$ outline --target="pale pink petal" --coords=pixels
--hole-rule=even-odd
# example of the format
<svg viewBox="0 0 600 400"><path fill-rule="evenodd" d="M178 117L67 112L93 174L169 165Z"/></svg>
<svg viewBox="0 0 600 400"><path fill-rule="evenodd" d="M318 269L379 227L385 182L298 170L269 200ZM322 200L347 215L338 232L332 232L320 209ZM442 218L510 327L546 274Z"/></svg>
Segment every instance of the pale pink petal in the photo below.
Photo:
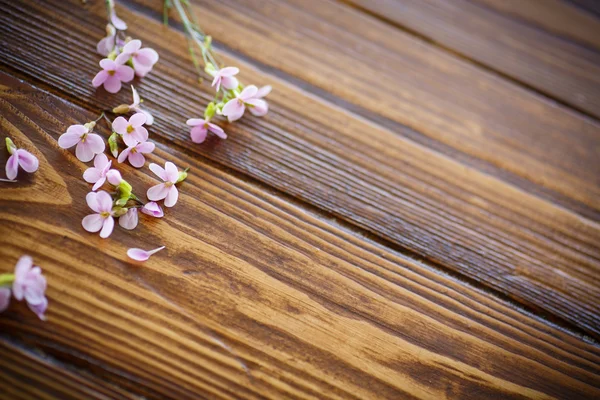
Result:
<svg viewBox="0 0 600 400"><path fill-rule="evenodd" d="M84 125L76 124L68 127L66 133L71 134L76 134L80 137L85 134L88 133L88 127L87 129Z"/></svg>
<svg viewBox="0 0 600 400"><path fill-rule="evenodd" d="M110 75L108 74L106 70L100 70L95 76L92 81L92 85L97 88L98 87L102 85L107 80Z"/></svg>
<svg viewBox="0 0 600 400"><path fill-rule="evenodd" d="M141 112L145 114L147 118L146 121L146 125L152 125L154 121L154 118L151 113L145 110L141 110Z"/></svg>
<svg viewBox="0 0 600 400"><path fill-rule="evenodd" d="M103 176L98 180L97 180L95 184L93 185L92 190L95 191L99 189L105 182L107 177Z"/></svg>
<svg viewBox="0 0 600 400"><path fill-rule="evenodd" d="M0 290L0 312L1 312L5 311L8 307L10 302L11 293L11 289L5 287L1 287Z"/></svg>
<svg viewBox="0 0 600 400"><path fill-rule="evenodd" d="M145 159L144 155L138 152L131 152L129 155L128 159L131 165L136 168L140 168L144 166L145 160Z"/></svg>
<svg viewBox="0 0 600 400"><path fill-rule="evenodd" d="M165 199L164 204L166 207L173 207L176 203L178 199L178 191L177 187L173 186L171 186L167 195Z"/></svg>
<svg viewBox="0 0 600 400"><path fill-rule="evenodd" d="M83 228L87 231L92 233L97 232L101 230L104 222L104 220L101 215L97 214L90 214L83 218L82 223Z"/></svg>
<svg viewBox="0 0 600 400"><path fill-rule="evenodd" d="M112 199L108 192L104 191L101 191L97 193L96 200L97 201L100 212L111 212L113 203Z"/></svg>
<svg viewBox="0 0 600 400"><path fill-rule="evenodd" d="M105 154L101 153L95 156L94 161L94 165L100 172L104 169L106 165L110 163L110 162Z"/></svg>
<svg viewBox="0 0 600 400"><path fill-rule="evenodd" d="M22 281L33 267L33 259L29 256L25 255L20 257L15 266L14 274L15 276L15 280ZM17 300L21 300L20 298Z"/></svg>
<svg viewBox="0 0 600 400"><path fill-rule="evenodd" d="M101 55L105 57L111 52L114 46L114 37L109 36L102 39L98 42L97 47L97 52Z"/></svg>
<svg viewBox="0 0 600 400"><path fill-rule="evenodd" d="M222 77L221 83L223 87L229 90L231 90L236 89L239 85L239 81L234 77Z"/></svg>
<svg viewBox="0 0 600 400"><path fill-rule="evenodd" d="M203 125L206 121L205 119L197 118L191 118L186 121L186 124L189 126L194 126Z"/></svg>
<svg viewBox="0 0 600 400"><path fill-rule="evenodd" d="M131 58L131 54L129 53L121 53L116 57L115 62L118 65L122 65L126 64L129 59Z"/></svg>
<svg viewBox="0 0 600 400"><path fill-rule="evenodd" d="M217 125L212 123L208 123L208 129L213 133L222 139L226 139L228 137L227 136L223 129Z"/></svg>
<svg viewBox="0 0 600 400"><path fill-rule="evenodd" d="M238 97L244 101L245 101L254 97L258 91L258 88L254 85L250 85L245 88L244 89Z"/></svg>
<svg viewBox="0 0 600 400"><path fill-rule="evenodd" d="M94 211L98 213L101 212L101 209L97 199L97 193L93 192L89 192L86 196L86 201L89 207Z"/></svg>
<svg viewBox="0 0 600 400"><path fill-rule="evenodd" d="M100 234L100 237L104 239L105 238L109 237L113 230L114 226L114 220L112 216L110 216L105 219L104 220Z"/></svg>
<svg viewBox="0 0 600 400"><path fill-rule="evenodd" d="M74 132L72 132L67 131L67 132L62 134L59 138L58 141L59 147L66 149L73 147L75 145L80 142L82 134Z"/></svg>
<svg viewBox="0 0 600 400"><path fill-rule="evenodd" d="M108 92L113 94L119 92L121 88L121 80L117 77L116 73L114 76L109 76L104 83L104 89Z"/></svg>
<svg viewBox="0 0 600 400"><path fill-rule="evenodd" d="M167 177L165 169L158 165L159 164L152 163L150 164L149 165L149 169L162 180L165 181L167 180Z"/></svg>
<svg viewBox="0 0 600 400"><path fill-rule="evenodd" d="M265 101L261 99L253 98L255 99L250 99L246 102L247 104L252 106L253 107L248 107L248 110L254 115L259 117L262 116L266 115L268 112L268 103Z"/></svg>
<svg viewBox="0 0 600 400"><path fill-rule="evenodd" d="M109 170L106 175L108 180L110 184L114 186L118 186L122 180L122 178L120 172L116 170Z"/></svg>
<svg viewBox="0 0 600 400"><path fill-rule="evenodd" d="M128 82L134 79L134 70L130 67L126 65L118 65L116 69L116 71L115 75L120 81L124 82Z"/></svg>
<svg viewBox="0 0 600 400"><path fill-rule="evenodd" d="M153 152L155 148L155 144L152 142L143 142L143 143L138 144L136 148L139 153L149 153Z"/></svg>
<svg viewBox="0 0 600 400"><path fill-rule="evenodd" d="M140 127L146 122L146 117L143 113L139 112L130 117L129 122L130 125L135 128Z"/></svg>
<svg viewBox="0 0 600 400"><path fill-rule="evenodd" d="M135 208L130 208L127 212L126 214L122 215L119 219L119 225L125 229L129 230L133 230L138 224L138 210Z"/></svg>
<svg viewBox="0 0 600 400"><path fill-rule="evenodd" d="M139 142L138 137L141 135L136 134L136 131L134 131L130 133L125 133L122 137L125 144L129 147L135 147Z"/></svg>
<svg viewBox="0 0 600 400"><path fill-rule="evenodd" d="M28 303L28 307L37 315L39 319L45 322L46 318L44 314L47 308L48 304L48 302L45 296L39 304L32 304Z"/></svg>
<svg viewBox="0 0 600 400"><path fill-rule="evenodd" d="M144 261L148 260L150 256L164 249L166 247L164 246L148 251L146 251L142 249L136 248L132 248L127 251L127 255L132 259L138 261Z"/></svg>
<svg viewBox="0 0 600 400"><path fill-rule="evenodd" d="M24 294L25 299L29 304L33 305L37 305L44 302L45 296L45 292L47 285L46 278L42 275L40 267L36 266L28 273L26 278Z"/></svg>
<svg viewBox="0 0 600 400"><path fill-rule="evenodd" d="M235 75L239 73L239 68L235 67L226 67L219 70L219 74L224 77L229 77Z"/></svg>
<svg viewBox="0 0 600 400"><path fill-rule="evenodd" d="M147 67L141 64L137 63L136 64L135 58L133 62L135 75L136 75L141 78L145 77L152 69L152 67Z"/></svg>
<svg viewBox="0 0 600 400"><path fill-rule="evenodd" d="M127 24L121 19L117 16L115 11L113 10L111 14L111 22L117 29L122 30L126 30L127 28Z"/></svg>
<svg viewBox="0 0 600 400"><path fill-rule="evenodd" d="M191 138L194 143L203 143L205 140L207 136L207 129L203 126L197 126L193 128L192 128L190 132L190 134Z"/></svg>
<svg viewBox="0 0 600 400"><path fill-rule="evenodd" d="M142 42L137 39L129 41L123 48L123 53L132 54L139 50L141 47Z"/></svg>
<svg viewBox="0 0 600 400"><path fill-rule="evenodd" d="M168 181L175 183L177 180L179 176L179 172L176 166L171 162L166 162L165 165L166 176Z"/></svg>
<svg viewBox="0 0 600 400"><path fill-rule="evenodd" d="M18 153L15 153L8 158L5 169L6 173L8 179L13 180L16 178L18 173L19 157Z"/></svg>
<svg viewBox="0 0 600 400"><path fill-rule="evenodd" d="M86 136L85 140L88 144L93 153L96 154L102 153L105 149L105 144L101 136L97 134L96 134L91 133Z"/></svg>
<svg viewBox="0 0 600 400"><path fill-rule="evenodd" d="M262 98L266 96L272 91L272 87L270 85L266 85L258 89L258 90L254 97L257 98Z"/></svg>
<svg viewBox="0 0 600 400"><path fill-rule="evenodd" d="M220 89L221 82L222 78L220 74L217 73L214 78L211 84L211 86L216 86L216 91L218 92Z"/></svg>
<svg viewBox="0 0 600 400"><path fill-rule="evenodd" d="M136 106L139 105L141 100L139 95L137 91L132 84L131 89L132 87L133 102L132 106Z"/></svg>
<svg viewBox="0 0 600 400"><path fill-rule="evenodd" d="M101 170L98 170L100 169L93 167L87 168L83 175L84 180L89 183L95 183L102 177Z"/></svg>
<svg viewBox="0 0 600 400"><path fill-rule="evenodd" d="M169 191L169 189L164 185L166 184L162 183L152 187L147 190L147 198L152 201L156 201L164 199L167 195Z"/></svg>
<svg viewBox="0 0 600 400"><path fill-rule="evenodd" d="M85 140L87 141L82 141L77 144L76 149L76 156L79 160L83 162L87 162L91 161L94 157L95 153L93 151L89 141Z"/></svg>
<svg viewBox="0 0 600 400"><path fill-rule="evenodd" d="M127 128L129 124L127 120L124 117L120 116L116 118L115 119L112 124L112 127L115 132L122 135L127 133Z"/></svg>
<svg viewBox="0 0 600 400"><path fill-rule="evenodd" d="M156 202L152 201L145 204L141 211L145 214L155 217L160 218L164 216L164 213L162 209Z"/></svg>
<svg viewBox="0 0 600 400"><path fill-rule="evenodd" d="M237 99L232 99L226 103L222 110L223 115L225 115L228 119L230 123L242 117L244 113L245 109L245 105Z"/></svg>
<svg viewBox="0 0 600 400"><path fill-rule="evenodd" d="M159 55L154 49L150 48L145 48L138 51L134 57L134 61L144 66L149 67L153 66L159 59Z"/></svg>
<svg viewBox="0 0 600 400"><path fill-rule="evenodd" d="M115 70L115 69L117 65L114 61L108 58L107 58L100 60L99 64L102 69L106 71L110 71Z"/></svg>
<svg viewBox="0 0 600 400"><path fill-rule="evenodd" d="M119 154L117 161L118 160L119 163L123 163L126 160L130 153L133 147L129 147L125 149Z"/></svg>
<svg viewBox="0 0 600 400"><path fill-rule="evenodd" d="M141 143L146 141L147 139L148 141L148 132L146 128L142 126L135 128L131 135L132 136L139 142Z"/></svg>

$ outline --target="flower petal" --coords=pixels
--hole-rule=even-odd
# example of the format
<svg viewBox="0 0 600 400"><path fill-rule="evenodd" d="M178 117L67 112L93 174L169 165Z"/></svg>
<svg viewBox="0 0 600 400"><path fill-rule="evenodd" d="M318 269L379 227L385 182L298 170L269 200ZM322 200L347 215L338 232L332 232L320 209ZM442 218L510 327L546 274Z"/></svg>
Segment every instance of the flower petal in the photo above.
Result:
<svg viewBox="0 0 600 400"><path fill-rule="evenodd" d="M82 223L83 228L87 231L90 232L97 232L101 230L104 222L104 220L100 214L90 214L83 218Z"/></svg>
<svg viewBox="0 0 600 400"><path fill-rule="evenodd" d="M226 139L227 137L227 135L221 127L217 125L212 123L208 123L208 128L209 130L220 138L222 139Z"/></svg>
<svg viewBox="0 0 600 400"><path fill-rule="evenodd" d="M167 180L167 177L165 169L155 163L151 163L149 166L149 169L162 180L165 181Z"/></svg>
<svg viewBox="0 0 600 400"><path fill-rule="evenodd" d="M165 165L166 177L168 181L175 183L177 180L179 176L179 172L176 166L171 162L166 162Z"/></svg>
<svg viewBox="0 0 600 400"><path fill-rule="evenodd" d="M104 89L108 92L113 94L119 92L121 88L121 80L117 77L116 73L115 75L111 76L108 77L104 83Z"/></svg>
<svg viewBox="0 0 600 400"><path fill-rule="evenodd" d="M1 312L5 311L8 307L10 302L11 293L11 289L5 287L1 287L0 290L0 312Z"/></svg>
<svg viewBox="0 0 600 400"><path fill-rule="evenodd" d="M127 212L126 214L122 215L119 219L119 225L123 228L129 230L133 230L138 224L138 210L135 208L130 208Z"/></svg>
<svg viewBox="0 0 600 400"><path fill-rule="evenodd" d="M96 134L91 133L87 135L85 140L88 144L93 153L96 154L102 153L105 149L105 144L101 136L97 134Z"/></svg>
<svg viewBox="0 0 600 400"><path fill-rule="evenodd" d="M268 112L268 104L265 100L254 98L253 99L249 99L246 103L252 106L253 107L248 107L249 111L254 115L259 117L262 116L266 115Z"/></svg>
<svg viewBox="0 0 600 400"><path fill-rule="evenodd" d="M115 11L113 10L111 14L111 22L117 29L122 30L126 30L127 28L127 24L121 19L117 16Z"/></svg>
<svg viewBox="0 0 600 400"><path fill-rule="evenodd" d="M244 89L238 97L244 101L245 101L254 97L258 91L258 88L254 85L250 85L244 88Z"/></svg>
<svg viewBox="0 0 600 400"><path fill-rule="evenodd" d="M113 203L112 199L109 193L105 191L101 191L97 193L96 200L100 211L98 212L111 212Z"/></svg>
<svg viewBox="0 0 600 400"><path fill-rule="evenodd" d="M134 70L130 67L126 65L118 65L116 69L115 77L118 77L119 80L123 82L128 82L134 79Z"/></svg>
<svg viewBox="0 0 600 400"><path fill-rule="evenodd" d="M84 180L89 183L96 183L101 177L101 170L98 170L100 169L93 167L87 168L83 175Z"/></svg>
<svg viewBox="0 0 600 400"><path fill-rule="evenodd" d="M139 50L135 56L134 61L147 67L152 67L159 59L159 55L154 49L150 48L144 48Z"/></svg>
<svg viewBox="0 0 600 400"><path fill-rule="evenodd" d="M37 315L39 319L45 322L46 318L44 314L46 310L48 305L48 301L46 297L43 297L42 301L38 304L33 305L35 304L28 303L28 307Z"/></svg>
<svg viewBox="0 0 600 400"><path fill-rule="evenodd" d="M127 255L132 259L138 261L146 261L153 254L165 248L165 246L161 246L161 247L148 251L146 251L142 249L136 248L132 248L127 251Z"/></svg>
<svg viewBox="0 0 600 400"><path fill-rule="evenodd" d="M86 196L86 201L89 208L98 213L102 211L98 203L97 197L97 193L93 192L89 192Z"/></svg>
<svg viewBox="0 0 600 400"><path fill-rule="evenodd" d="M239 85L239 81L234 77L222 77L222 81L221 82L224 88L231 90L236 89Z"/></svg>
<svg viewBox="0 0 600 400"><path fill-rule="evenodd" d="M80 142L82 133L81 134L77 132L68 130L67 132L62 134L59 138L58 141L59 147L66 149L73 147L75 145Z"/></svg>
<svg viewBox="0 0 600 400"><path fill-rule="evenodd" d="M258 89L258 90L254 97L257 98L262 98L266 96L272 91L272 87L270 85L266 85Z"/></svg>
<svg viewBox="0 0 600 400"><path fill-rule="evenodd" d="M191 118L187 120L186 123L189 126L196 126L204 124L206 122L205 119L201 118Z"/></svg>
<svg viewBox="0 0 600 400"><path fill-rule="evenodd" d="M114 220L112 216L110 216L105 219L104 220L101 232L100 233L100 237L104 239L105 238L109 237L113 230L114 226Z"/></svg>
<svg viewBox="0 0 600 400"><path fill-rule="evenodd" d="M104 70L100 70L95 76L92 81L92 85L96 88L100 86L104 83L110 75Z"/></svg>
<svg viewBox="0 0 600 400"><path fill-rule="evenodd" d="M245 105L237 99L232 99L226 103L222 110L223 115L227 117L230 123L242 117L244 113L245 109Z"/></svg>
<svg viewBox="0 0 600 400"><path fill-rule="evenodd" d="M103 176L93 185L92 189L93 191L97 191L105 182L107 177Z"/></svg>
<svg viewBox="0 0 600 400"><path fill-rule="evenodd" d="M19 258L16 264L14 273L15 277L15 280L22 281L33 267L33 260L30 256L24 255ZM22 299L17 299L20 300Z"/></svg>
<svg viewBox="0 0 600 400"><path fill-rule="evenodd" d="M165 198L169 192L169 190L164 183L162 183L152 187L147 190L147 198L152 201L156 201L161 200Z"/></svg>
<svg viewBox="0 0 600 400"><path fill-rule="evenodd" d="M137 141L141 143L146 141L147 139L148 141L148 132L146 128L142 126L138 126L132 133L132 137L136 139ZM140 113L140 114L144 115L141 113Z"/></svg>
<svg viewBox="0 0 600 400"><path fill-rule="evenodd" d="M116 57L115 62L118 65L123 65L127 63L131 57L131 54L122 52Z"/></svg>
<svg viewBox="0 0 600 400"><path fill-rule="evenodd" d="M125 45L123 49L123 53L130 54L132 54L136 52L141 48L142 43L139 39L135 39L130 41Z"/></svg>
<svg viewBox="0 0 600 400"><path fill-rule="evenodd" d="M118 160L119 163L123 163L126 160L130 153L133 148L134 147L129 147L125 149L119 154L117 161Z"/></svg>
<svg viewBox="0 0 600 400"><path fill-rule="evenodd" d="M83 162L87 162L91 161L94 157L95 153L93 151L89 141L82 141L77 144L76 149L76 156L79 160Z"/></svg>
<svg viewBox="0 0 600 400"><path fill-rule="evenodd" d="M107 58L100 60L99 64L102 69L106 71L110 71L115 70L116 66L117 66L116 62L108 58Z"/></svg>
<svg viewBox="0 0 600 400"><path fill-rule="evenodd" d="M155 148L155 144L152 142L143 142L136 146L137 151L140 153L151 153L153 152Z"/></svg>
<svg viewBox="0 0 600 400"><path fill-rule="evenodd" d="M220 68L219 73L220 75L226 77L236 75L240 72L239 68L235 67L226 67L221 69Z"/></svg>
<svg viewBox="0 0 600 400"><path fill-rule="evenodd" d="M165 199L164 204L166 207L173 207L176 203L178 199L178 191L177 187L173 186L171 186L167 195Z"/></svg>
<svg viewBox="0 0 600 400"><path fill-rule="evenodd" d="M127 133L127 128L129 124L127 120L124 117L120 116L116 118L115 119L112 124L112 129L117 133L122 135Z"/></svg>
<svg viewBox="0 0 600 400"><path fill-rule="evenodd" d="M5 168L6 174L8 179L13 180L16 178L18 173L19 157L18 153L15 153L8 158Z"/></svg>
<svg viewBox="0 0 600 400"><path fill-rule="evenodd" d="M203 126L197 126L193 128L192 128L190 132L191 140L195 143L203 143L205 140L207 136L207 129Z"/></svg>
<svg viewBox="0 0 600 400"><path fill-rule="evenodd" d="M132 148L136 146L139 142L139 141L136 136L139 136L134 133L135 131L131 133L125 133L122 137L124 142L128 147Z"/></svg>
<svg viewBox="0 0 600 400"><path fill-rule="evenodd" d="M141 100L139 95L137 91L134 87L135 86L131 85L132 90L133 102L132 106L136 106L139 105Z"/></svg>
<svg viewBox="0 0 600 400"><path fill-rule="evenodd" d="M135 128L140 127L146 122L146 118L145 114L139 112L130 117L129 122L130 125Z"/></svg>
<svg viewBox="0 0 600 400"><path fill-rule="evenodd" d="M140 168L144 166L145 162L145 158L144 155L139 152L131 152L128 158L129 162L132 166L136 168Z"/></svg>
<svg viewBox="0 0 600 400"><path fill-rule="evenodd" d="M95 156L94 161L94 167L98 169L100 171L102 171L109 162L108 158L104 153L100 153Z"/></svg>
<svg viewBox="0 0 600 400"><path fill-rule="evenodd" d="M141 209L142 213L158 218L164 217L164 213L162 209L156 202L152 201L145 204Z"/></svg>
<svg viewBox="0 0 600 400"><path fill-rule="evenodd" d="M152 125L154 121L154 118L150 112L145 110L141 110L141 112L142 112L146 115L147 119L146 121L146 125Z"/></svg>

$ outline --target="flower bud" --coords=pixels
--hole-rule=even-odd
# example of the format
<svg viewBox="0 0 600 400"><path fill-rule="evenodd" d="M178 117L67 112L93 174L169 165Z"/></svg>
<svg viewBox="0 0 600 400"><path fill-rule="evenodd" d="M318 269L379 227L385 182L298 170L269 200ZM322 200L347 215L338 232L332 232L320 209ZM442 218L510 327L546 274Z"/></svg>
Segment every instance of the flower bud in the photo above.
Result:
<svg viewBox="0 0 600 400"><path fill-rule="evenodd" d="M130 109L129 105L125 104L122 104L112 109L113 113L118 114L124 114L129 112L130 110Z"/></svg>
<svg viewBox="0 0 600 400"><path fill-rule="evenodd" d="M12 155L17 149L17 148L9 137L6 137L6 144L8 152Z"/></svg>
<svg viewBox="0 0 600 400"><path fill-rule="evenodd" d="M176 183L179 183L183 181L187 178L187 170L188 172L189 168L187 168L183 171L179 172L179 175L177 180Z"/></svg>
<svg viewBox="0 0 600 400"><path fill-rule="evenodd" d="M95 121L91 121L85 124L84 123L84 127L88 130L86 131L91 132L94 128L96 124L96 122Z"/></svg>
<svg viewBox="0 0 600 400"><path fill-rule="evenodd" d="M110 150L112 155L116 158L118 155L118 147L117 138L118 134L117 133L113 131L113 133L109 136L108 141Z"/></svg>
<svg viewBox="0 0 600 400"><path fill-rule="evenodd" d="M210 75L213 76L216 74L217 70L213 64L209 62L209 63L206 64L205 68L205 72Z"/></svg>
<svg viewBox="0 0 600 400"><path fill-rule="evenodd" d="M113 211L113 215L114 217L118 217L122 216L126 214L128 210L127 208L122 207L118 206L120 207L114 207L112 211ZM118 204L118 201L117 202Z"/></svg>

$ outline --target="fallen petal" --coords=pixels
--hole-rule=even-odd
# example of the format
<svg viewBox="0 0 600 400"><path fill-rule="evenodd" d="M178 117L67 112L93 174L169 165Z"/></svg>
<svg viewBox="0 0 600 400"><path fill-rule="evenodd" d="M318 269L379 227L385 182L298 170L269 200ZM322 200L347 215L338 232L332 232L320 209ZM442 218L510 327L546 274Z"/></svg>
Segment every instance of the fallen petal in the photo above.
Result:
<svg viewBox="0 0 600 400"><path fill-rule="evenodd" d="M166 247L162 246L160 247L152 250L146 251L142 249L136 248L132 248L127 251L127 255L132 259L138 261L144 261L148 260L149 257L159 251L160 251Z"/></svg>

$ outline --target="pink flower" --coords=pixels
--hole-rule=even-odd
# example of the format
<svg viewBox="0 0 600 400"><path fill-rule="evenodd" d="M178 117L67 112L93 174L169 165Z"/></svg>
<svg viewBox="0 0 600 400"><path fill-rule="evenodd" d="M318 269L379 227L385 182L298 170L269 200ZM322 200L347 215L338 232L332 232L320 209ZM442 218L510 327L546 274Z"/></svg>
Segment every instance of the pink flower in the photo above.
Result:
<svg viewBox="0 0 600 400"><path fill-rule="evenodd" d="M44 314L48 304L45 294L47 283L45 278L42 274L39 266L34 267L32 258L28 256L22 256L18 261L15 268L15 278L12 287L12 291L15 298L20 302L24 297L30 309L42 320L46 320Z"/></svg>
<svg viewBox="0 0 600 400"><path fill-rule="evenodd" d="M167 207L173 207L176 203L178 199L178 190L175 185L179 177L179 172L176 166L170 162L166 162L164 169L155 163L151 163L148 168L165 182L157 185L156 185L148 189L147 196L149 200L154 201L165 199L164 205Z"/></svg>
<svg viewBox="0 0 600 400"><path fill-rule="evenodd" d="M106 30L107 36L100 40L97 45L97 52L102 56L106 57L114 50L115 44L116 28L111 24L106 24Z"/></svg>
<svg viewBox="0 0 600 400"><path fill-rule="evenodd" d="M76 150L76 155L79 160L83 162L91 161L95 155L103 152L105 148L105 143L99 135L91 133L91 131L95 125L95 122L91 122L84 125L71 125L59 138L58 143L61 148L67 149L77 145Z"/></svg>
<svg viewBox="0 0 600 400"><path fill-rule="evenodd" d="M114 226L113 212L112 210L113 202L110 195L104 191L100 191L98 192L91 192L87 194L86 199L88 206L97 213L88 215L82 220L82 225L85 230L89 232L96 232L100 231L100 238L107 238L112 233Z"/></svg>
<svg viewBox="0 0 600 400"><path fill-rule="evenodd" d="M132 111L144 113L145 117L146 115L146 120L145 124L148 125L152 125L154 120L154 119L151 113L147 111L142 109L140 105L141 103L141 99L135 88L131 85L133 97L133 103L129 106L129 110Z"/></svg>
<svg viewBox="0 0 600 400"><path fill-rule="evenodd" d="M105 154L102 153L97 155L94 160L94 167L91 167L86 170L83 175L84 180L89 183L95 183L91 190L95 191L99 188L105 183L107 174L110 169L112 163Z"/></svg>
<svg viewBox="0 0 600 400"><path fill-rule="evenodd" d="M26 150L17 148L14 144L11 139L7 137L6 140L7 150L11 155L8 159L5 168L7 177L9 180L13 180L17 177L18 171L18 167L21 166L26 172L31 173L36 172L39 166L39 162L37 158Z"/></svg>
<svg viewBox="0 0 600 400"><path fill-rule="evenodd" d="M202 119L193 118L187 120L186 124L193 127L190 133L192 141L196 143L202 143L206 138L208 131L212 132L220 138L226 140L227 136L222 128L215 124L210 122L210 118Z"/></svg>
<svg viewBox="0 0 600 400"><path fill-rule="evenodd" d="M122 180L122 177L119 171L112 169L114 170L109 170L106 175L106 177L110 184L114 186L119 186Z"/></svg>
<svg viewBox="0 0 600 400"><path fill-rule="evenodd" d="M121 82L130 82L134 77L134 70L130 67L116 62L107 58L101 60L99 64L102 69L93 79L92 83L95 88L104 85L105 90L110 93L117 93L121 88Z"/></svg>
<svg viewBox="0 0 600 400"><path fill-rule="evenodd" d="M8 308L10 301L11 292L10 288L2 287L0 287L0 312L4 311Z"/></svg>
<svg viewBox="0 0 600 400"><path fill-rule="evenodd" d="M123 228L129 230L133 230L138 224L138 212L137 208L129 208L126 214L122 215L119 219L119 225Z"/></svg>
<svg viewBox="0 0 600 400"><path fill-rule="evenodd" d="M235 121L241 118L243 115L247 106L252 114L256 116L264 116L268 111L268 103L260 98L256 98L258 91L257 87L253 85L248 86L234 99L229 100L222 109L222 113L228 118L229 122Z"/></svg>
<svg viewBox="0 0 600 400"><path fill-rule="evenodd" d="M142 207L141 212L148 215L158 218L164 217L164 213L161 207L156 202L152 201L147 203Z"/></svg>
<svg viewBox="0 0 600 400"><path fill-rule="evenodd" d="M122 136L123 140L127 146L134 146L138 143L145 142L148 138L148 130L143 126L146 121L146 115L143 113L135 113L128 121L122 116L118 117L113 121L112 126L113 130Z"/></svg>
<svg viewBox="0 0 600 400"><path fill-rule="evenodd" d="M224 88L230 90L236 89L239 85L238 79L233 77L239 73L239 69L236 67L226 67L219 70L214 74L214 78L211 87L216 85L216 89L217 93L220 89L220 87L222 84Z"/></svg>
<svg viewBox="0 0 600 400"><path fill-rule="evenodd" d="M152 70L154 64L158 61L159 57L158 53L153 48L141 48L142 44L140 40L136 39L128 42L124 47L121 53L115 60L117 64L124 64L131 58L136 76L143 77Z"/></svg>
<svg viewBox="0 0 600 400"><path fill-rule="evenodd" d="M150 256L165 248L165 245L160 247L152 250L146 251L142 249L136 248L132 248L127 251L127 255L131 258L137 261L144 261L148 260Z"/></svg>
<svg viewBox="0 0 600 400"><path fill-rule="evenodd" d="M151 153L155 148L155 144L151 142L141 142L143 143L138 143L134 146L131 146L122 151L118 158L118 162L121 163L128 159L131 165L137 168L139 168L143 166L145 162L145 158L143 154Z"/></svg>

